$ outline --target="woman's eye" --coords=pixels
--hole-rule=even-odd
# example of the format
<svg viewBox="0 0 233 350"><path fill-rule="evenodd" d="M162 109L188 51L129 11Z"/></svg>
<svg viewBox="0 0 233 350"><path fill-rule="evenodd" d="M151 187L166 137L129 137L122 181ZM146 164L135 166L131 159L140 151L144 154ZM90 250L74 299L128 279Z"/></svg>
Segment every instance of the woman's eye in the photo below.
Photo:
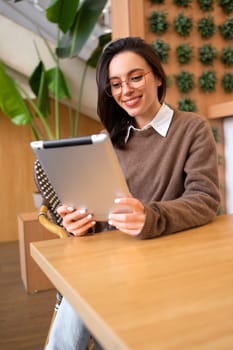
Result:
<svg viewBox="0 0 233 350"><path fill-rule="evenodd" d="M143 75L141 73L140 75L132 76L130 79L130 81L135 82L141 81L143 79Z"/></svg>
<svg viewBox="0 0 233 350"><path fill-rule="evenodd" d="M121 83L119 82L111 82L110 84L111 88L115 89L119 89L121 87Z"/></svg>

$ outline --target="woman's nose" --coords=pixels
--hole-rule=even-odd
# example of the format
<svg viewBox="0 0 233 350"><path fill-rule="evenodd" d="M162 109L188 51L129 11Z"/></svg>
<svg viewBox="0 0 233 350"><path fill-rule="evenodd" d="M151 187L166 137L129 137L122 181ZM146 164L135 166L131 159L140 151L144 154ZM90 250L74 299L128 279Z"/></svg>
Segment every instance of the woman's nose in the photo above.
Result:
<svg viewBox="0 0 233 350"><path fill-rule="evenodd" d="M127 81L122 81L121 85L122 91L123 94L127 93L127 92L132 90L132 88Z"/></svg>

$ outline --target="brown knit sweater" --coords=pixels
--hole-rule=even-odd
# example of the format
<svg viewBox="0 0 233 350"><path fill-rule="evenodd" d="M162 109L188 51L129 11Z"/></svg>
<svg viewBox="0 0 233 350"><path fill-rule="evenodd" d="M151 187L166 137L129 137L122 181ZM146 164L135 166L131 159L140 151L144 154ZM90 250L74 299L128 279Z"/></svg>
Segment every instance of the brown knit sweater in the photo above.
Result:
<svg viewBox="0 0 233 350"><path fill-rule="evenodd" d="M217 166L216 147L208 122L198 114L175 111L171 125L165 138L160 135L152 128L141 131L132 131L129 139L124 149L116 151L132 195L142 201L145 205L146 221L139 238L150 238L183 230L208 223L215 217L220 201Z"/></svg>

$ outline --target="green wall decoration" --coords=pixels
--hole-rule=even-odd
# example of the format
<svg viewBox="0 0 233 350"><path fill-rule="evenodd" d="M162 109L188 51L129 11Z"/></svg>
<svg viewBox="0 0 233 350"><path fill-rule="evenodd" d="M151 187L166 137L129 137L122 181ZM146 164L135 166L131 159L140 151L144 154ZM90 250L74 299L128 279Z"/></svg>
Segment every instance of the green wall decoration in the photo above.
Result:
<svg viewBox="0 0 233 350"><path fill-rule="evenodd" d="M223 38L228 41L233 39L233 17L227 17L223 23L224 24L219 25L219 30Z"/></svg>
<svg viewBox="0 0 233 350"><path fill-rule="evenodd" d="M155 51L159 57L162 63L166 63L168 60L170 48L170 45L162 40L163 39L157 39L152 42L152 47Z"/></svg>
<svg viewBox="0 0 233 350"><path fill-rule="evenodd" d="M159 35L160 35L166 32L169 24L167 18L167 14L165 11L159 10L157 11L152 11L150 15L148 21L149 19L150 28L151 32L155 33Z"/></svg>
<svg viewBox="0 0 233 350"><path fill-rule="evenodd" d="M213 10L214 6L213 7L214 3L214 0L197 0L197 2L200 8L203 12L208 12Z"/></svg>
<svg viewBox="0 0 233 350"><path fill-rule="evenodd" d="M217 79L216 72L213 70L205 70L200 76L198 80L199 86L202 92L209 93L215 91L216 87Z"/></svg>
<svg viewBox="0 0 233 350"><path fill-rule="evenodd" d="M193 51L194 47L187 43L183 43L178 46L177 45L176 52L178 62L182 65L187 64L189 64L191 60L194 56Z"/></svg>
<svg viewBox="0 0 233 350"><path fill-rule="evenodd" d="M233 91L233 73L227 72L225 72L222 78L221 83L222 86L226 94L227 93L232 93Z"/></svg>
<svg viewBox="0 0 233 350"><path fill-rule="evenodd" d="M224 47L221 51L220 58L223 64L227 67L233 67L233 47L229 46Z"/></svg>
<svg viewBox="0 0 233 350"><path fill-rule="evenodd" d="M199 53L199 60L202 64L206 66L213 65L214 60L217 58L217 49L210 44L204 44L203 46L198 49Z"/></svg>
<svg viewBox="0 0 233 350"><path fill-rule="evenodd" d="M181 71L179 74L175 75L175 77L176 83L178 88L181 93L189 93L194 87L194 74L185 71Z"/></svg>
<svg viewBox="0 0 233 350"><path fill-rule="evenodd" d="M212 132L216 143L220 143L220 139L218 131L218 128L216 127L212 127Z"/></svg>
<svg viewBox="0 0 233 350"><path fill-rule="evenodd" d="M211 38L214 34L216 32L217 28L216 24L215 24L213 16L210 16L209 14L209 16L201 18L198 20L197 27L198 31L203 39L207 39Z"/></svg>
<svg viewBox="0 0 233 350"><path fill-rule="evenodd" d="M228 15L229 14L232 12L233 12L233 1L231 0L218 0L218 3L219 5L222 9L224 13Z"/></svg>
<svg viewBox="0 0 233 350"><path fill-rule="evenodd" d="M196 102L193 100L187 97L183 97L185 98L181 98L178 102L178 109L183 111L192 112L196 112L197 110Z"/></svg>
<svg viewBox="0 0 233 350"><path fill-rule="evenodd" d="M173 3L178 6L181 7L188 8L190 5L192 1L193 0L173 0Z"/></svg>
<svg viewBox="0 0 233 350"><path fill-rule="evenodd" d="M172 104L177 104L179 109L186 110L198 110L206 116L210 104L220 103L227 100L226 94L228 95L233 93L231 84L233 71L233 16L228 16L233 10L233 0L147 0L152 5L147 9L150 16L148 29L150 33L149 36L152 46L158 55L165 68L166 73L171 77L169 82L174 83L171 90L170 83L168 87L168 98ZM222 73L223 67L227 68L229 72ZM194 100L196 104L195 108L191 103ZM211 69L203 70L204 67L211 67ZM205 98L200 94L209 94ZM169 9L169 14L164 11ZM185 65L185 71L182 69ZM192 100L190 96L192 92Z"/></svg>
<svg viewBox="0 0 233 350"><path fill-rule="evenodd" d="M187 16L183 13L185 12L181 12L175 17L174 24L174 28L177 33L181 36L184 37L188 37L190 34L192 30L193 26L193 20L191 16Z"/></svg>

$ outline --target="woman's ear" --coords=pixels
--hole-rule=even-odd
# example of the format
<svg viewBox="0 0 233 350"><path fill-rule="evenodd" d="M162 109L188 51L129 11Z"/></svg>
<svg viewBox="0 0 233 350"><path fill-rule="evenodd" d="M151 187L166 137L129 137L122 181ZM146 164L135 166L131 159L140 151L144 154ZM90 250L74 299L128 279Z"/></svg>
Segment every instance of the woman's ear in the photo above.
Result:
<svg viewBox="0 0 233 350"><path fill-rule="evenodd" d="M162 84L161 80L158 78L156 78L155 81L157 86L161 86Z"/></svg>

